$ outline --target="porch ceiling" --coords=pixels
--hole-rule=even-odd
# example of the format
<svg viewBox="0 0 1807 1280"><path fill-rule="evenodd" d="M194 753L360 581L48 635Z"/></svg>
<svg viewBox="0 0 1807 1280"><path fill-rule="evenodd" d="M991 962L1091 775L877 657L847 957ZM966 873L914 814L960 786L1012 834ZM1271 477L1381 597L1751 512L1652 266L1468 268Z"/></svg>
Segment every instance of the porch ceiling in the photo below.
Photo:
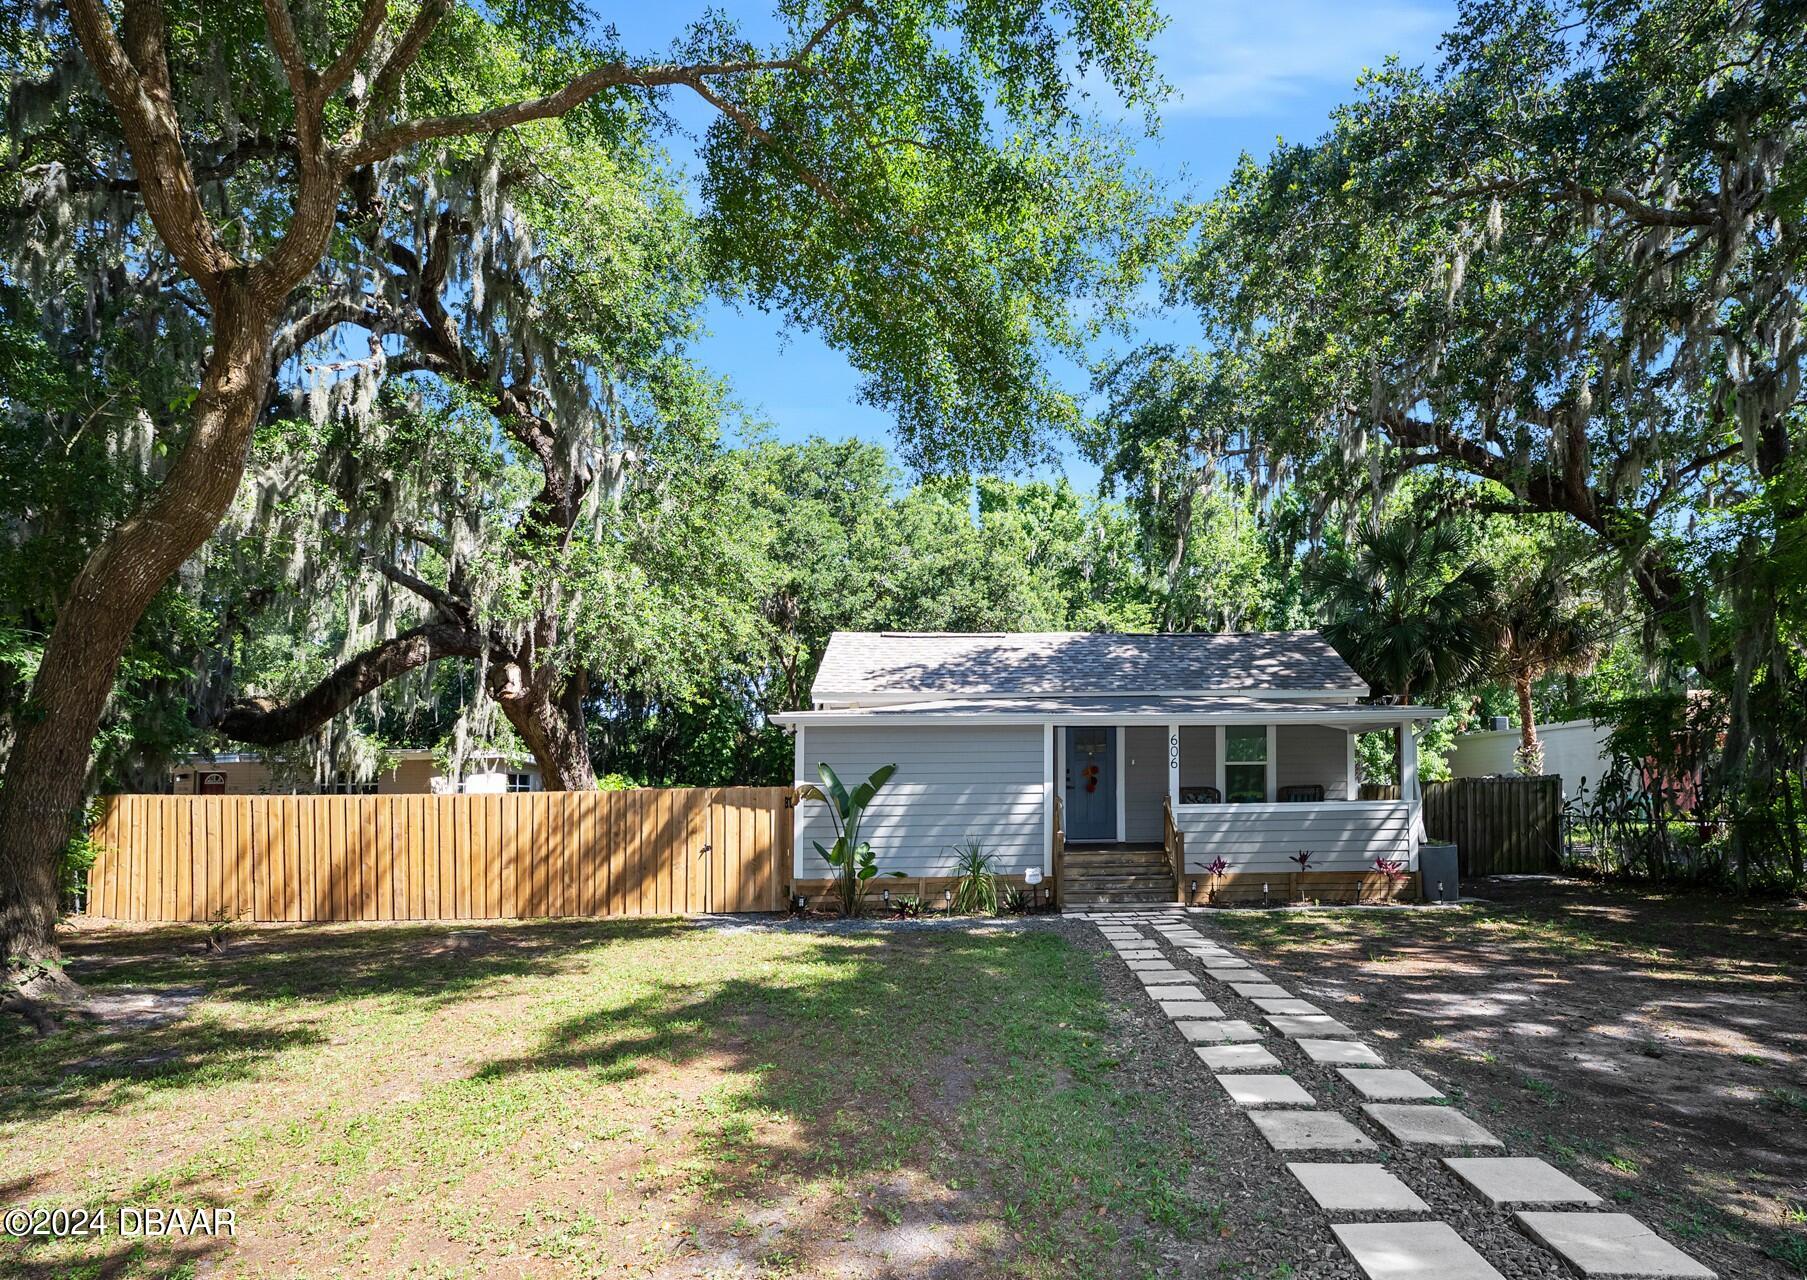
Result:
<svg viewBox="0 0 1807 1280"><path fill-rule="evenodd" d="M1094 697L1072 698L1012 698L944 699L878 706L781 713L772 719L786 725L823 725L886 722L980 722L996 724L1190 724L1292 722L1331 724L1352 729L1396 725L1405 720L1434 720L1446 714L1442 708L1286 699L1212 696L1158 696Z"/></svg>

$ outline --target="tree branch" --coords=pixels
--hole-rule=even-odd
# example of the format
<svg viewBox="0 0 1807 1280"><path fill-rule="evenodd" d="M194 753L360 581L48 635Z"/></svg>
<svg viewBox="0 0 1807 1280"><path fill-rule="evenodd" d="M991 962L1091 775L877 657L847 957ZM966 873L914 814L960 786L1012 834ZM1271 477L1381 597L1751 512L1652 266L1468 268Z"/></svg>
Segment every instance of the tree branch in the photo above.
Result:
<svg viewBox="0 0 1807 1280"><path fill-rule="evenodd" d="M67 0L71 22L83 52L117 114L147 210L159 234L174 257L214 304L224 278L239 267L238 260L221 245L203 204L181 140L182 132L170 93L167 64L164 58L161 7L149 1L127 6L131 47L148 65L138 66L128 57L101 0Z"/></svg>
<svg viewBox="0 0 1807 1280"><path fill-rule="evenodd" d="M314 99L316 78L301 47L286 0L263 0L263 8L272 46L283 69L298 110Z"/></svg>
<svg viewBox="0 0 1807 1280"><path fill-rule="evenodd" d="M348 659L301 697L287 703L268 697L249 698L224 708L212 726L226 738L261 746L277 745L306 737L386 682L445 657L475 658L480 655L479 637L469 628L438 622L411 629Z"/></svg>
<svg viewBox="0 0 1807 1280"><path fill-rule="evenodd" d="M318 87L322 97L330 97L349 79L382 30L388 15L387 0L366 0L358 26L344 48L320 77Z"/></svg>
<svg viewBox="0 0 1807 1280"><path fill-rule="evenodd" d="M662 64L635 66L624 63L610 63L583 74L549 95L474 112L424 118L398 124L363 138L344 152L343 161L351 167L374 163L424 141L448 137L494 133L531 121L561 116L608 89L622 87L651 88L691 85L694 81L766 71L803 69L803 62L795 57L686 65Z"/></svg>
<svg viewBox="0 0 1807 1280"><path fill-rule="evenodd" d="M433 585L387 560L376 559L373 564L381 575L403 587L434 606L447 622L466 627L470 625L470 607L468 603Z"/></svg>
<svg viewBox="0 0 1807 1280"><path fill-rule="evenodd" d="M1720 221L1718 212L1697 203L1686 209L1648 203L1622 187L1597 187L1555 175L1533 175L1528 177L1491 179L1461 187L1433 188L1431 195L1450 200L1472 199L1484 196L1517 194L1528 190L1540 195L1549 202L1582 198L1619 209L1644 225L1675 227L1716 227Z"/></svg>
<svg viewBox="0 0 1807 1280"><path fill-rule="evenodd" d="M448 9L449 0L424 0L423 4L400 41L388 55L373 81L363 123L366 129L395 95L406 72L418 58L426 42Z"/></svg>

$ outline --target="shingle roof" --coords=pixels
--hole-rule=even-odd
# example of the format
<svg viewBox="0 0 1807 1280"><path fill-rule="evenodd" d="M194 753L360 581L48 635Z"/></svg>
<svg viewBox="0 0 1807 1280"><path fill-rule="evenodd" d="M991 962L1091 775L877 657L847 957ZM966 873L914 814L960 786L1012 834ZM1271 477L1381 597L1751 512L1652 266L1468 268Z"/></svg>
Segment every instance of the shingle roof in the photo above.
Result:
<svg viewBox="0 0 1807 1280"><path fill-rule="evenodd" d="M872 694L923 694L947 696L1063 696L1242 691L1367 691L1364 683L1317 631L1291 632L1147 634L1083 633L943 633L835 632L811 690L816 701L845 701Z"/></svg>
<svg viewBox="0 0 1807 1280"><path fill-rule="evenodd" d="M1183 695L1127 697L1084 695L1007 698L936 699L844 709L779 713L772 718L782 724L983 720L1007 723L1053 721L1117 723L1230 723L1295 721L1363 728L1373 725L1394 725L1404 719L1425 720L1442 718L1448 713L1442 708L1307 699Z"/></svg>

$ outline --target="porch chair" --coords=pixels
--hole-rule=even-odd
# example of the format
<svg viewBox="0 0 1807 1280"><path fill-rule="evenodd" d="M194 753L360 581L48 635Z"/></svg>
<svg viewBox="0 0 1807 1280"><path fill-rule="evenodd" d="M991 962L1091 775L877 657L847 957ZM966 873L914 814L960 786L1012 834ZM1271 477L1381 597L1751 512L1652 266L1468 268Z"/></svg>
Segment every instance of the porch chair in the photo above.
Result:
<svg viewBox="0 0 1807 1280"><path fill-rule="evenodd" d="M1182 787L1179 791L1179 803L1183 805L1206 804L1221 804L1221 794L1215 786L1198 786L1196 787Z"/></svg>
<svg viewBox="0 0 1807 1280"><path fill-rule="evenodd" d="M1322 802L1325 798L1325 787L1321 784L1296 784L1278 788L1278 802Z"/></svg>

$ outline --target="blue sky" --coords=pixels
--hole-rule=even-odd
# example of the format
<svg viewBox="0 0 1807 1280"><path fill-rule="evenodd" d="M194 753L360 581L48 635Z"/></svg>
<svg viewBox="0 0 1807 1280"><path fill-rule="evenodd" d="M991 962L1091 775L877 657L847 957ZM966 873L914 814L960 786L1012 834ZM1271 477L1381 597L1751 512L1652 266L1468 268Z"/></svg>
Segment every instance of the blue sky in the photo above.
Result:
<svg viewBox="0 0 1807 1280"><path fill-rule="evenodd" d="M1205 197L1228 175L1241 152L1266 153L1278 137L1301 141L1320 134L1332 109L1348 97L1359 72L1397 53L1408 65L1435 62L1438 41L1454 19L1455 5L1444 0L1372 4L1326 0L1163 0L1170 23L1155 45L1163 76L1177 91L1164 110L1160 137L1141 143L1138 161L1182 193ZM697 352L708 367L729 378L748 409L771 422L779 439L800 439L811 434L891 442L891 420L856 400L857 378L844 359L809 332L786 331L776 316L716 304L708 315L709 332ZM697 13L677 4L651 5L616 21L629 48L650 53L661 48ZM729 0L721 6L738 17L755 38L771 30L770 8L757 0ZM1186 342L1192 336L1185 317L1150 316L1136 336ZM1068 450L1060 466L1076 486L1095 488L1097 471ZM1070 388L1084 390L1085 370L1066 365L1057 371ZM681 120L700 122L704 117L690 104L677 102Z"/></svg>

